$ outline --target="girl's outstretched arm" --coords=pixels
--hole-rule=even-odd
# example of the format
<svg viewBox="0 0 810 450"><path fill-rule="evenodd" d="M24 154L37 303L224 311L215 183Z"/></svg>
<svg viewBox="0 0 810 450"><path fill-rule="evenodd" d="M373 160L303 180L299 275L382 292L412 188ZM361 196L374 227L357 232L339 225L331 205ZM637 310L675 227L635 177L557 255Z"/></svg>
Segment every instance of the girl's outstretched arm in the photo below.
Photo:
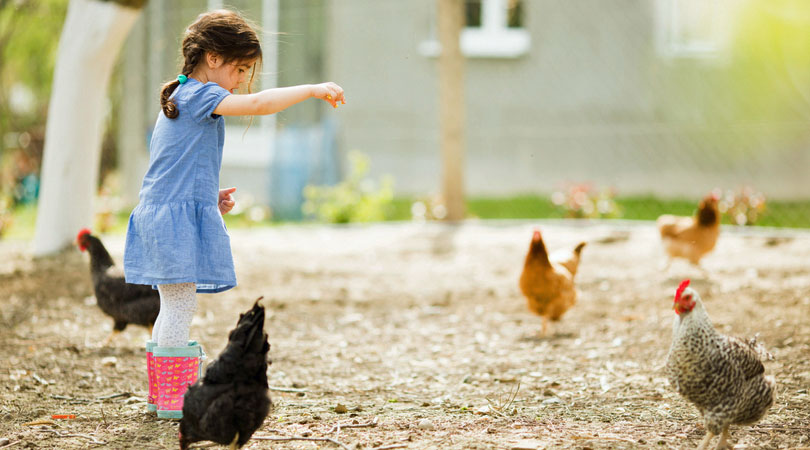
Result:
<svg viewBox="0 0 810 450"><path fill-rule="evenodd" d="M276 113L305 100L311 98L319 98L329 103L336 108L338 102L345 103L343 88L332 82L326 83L267 89L254 94L238 95L229 95L224 98L213 112L219 115L231 116L244 115L264 115Z"/></svg>

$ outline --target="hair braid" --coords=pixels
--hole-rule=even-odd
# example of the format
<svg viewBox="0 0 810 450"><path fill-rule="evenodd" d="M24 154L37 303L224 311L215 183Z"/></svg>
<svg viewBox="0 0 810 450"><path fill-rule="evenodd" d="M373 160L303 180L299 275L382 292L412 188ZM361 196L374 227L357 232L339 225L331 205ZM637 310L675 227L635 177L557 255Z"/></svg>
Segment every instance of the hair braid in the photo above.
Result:
<svg viewBox="0 0 810 450"><path fill-rule="evenodd" d="M170 98L171 95L180 84L178 80L173 80L163 85L160 95L160 100L161 108L165 116L170 119L173 119L177 117L179 113L176 104Z"/></svg>

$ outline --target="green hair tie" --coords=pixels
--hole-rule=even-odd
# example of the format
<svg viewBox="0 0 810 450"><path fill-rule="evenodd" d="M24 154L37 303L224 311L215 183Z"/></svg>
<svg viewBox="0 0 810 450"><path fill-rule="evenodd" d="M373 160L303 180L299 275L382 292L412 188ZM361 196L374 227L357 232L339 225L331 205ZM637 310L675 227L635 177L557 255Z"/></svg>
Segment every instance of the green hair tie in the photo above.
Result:
<svg viewBox="0 0 810 450"><path fill-rule="evenodd" d="M180 84L184 84L188 79L189 78L185 75L181 74L177 76L177 80Z"/></svg>

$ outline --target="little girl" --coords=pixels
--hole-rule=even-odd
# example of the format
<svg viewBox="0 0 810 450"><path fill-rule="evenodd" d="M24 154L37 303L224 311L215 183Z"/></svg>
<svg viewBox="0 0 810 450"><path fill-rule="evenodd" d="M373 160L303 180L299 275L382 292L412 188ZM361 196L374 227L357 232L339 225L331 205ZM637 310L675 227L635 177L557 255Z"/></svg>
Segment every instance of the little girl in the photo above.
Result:
<svg viewBox="0 0 810 450"><path fill-rule="evenodd" d="M148 408L162 418L181 418L183 393L199 376L203 354L201 347L194 341L189 341L189 326L197 306L196 294L221 292L235 286L236 282L228 234L221 216L233 209L235 188L219 189L219 175L223 151L225 115L255 115L272 114L312 97L324 100L336 108L338 102L345 103L343 89L334 83L267 89L254 94L237 95L233 93L251 72L249 85L262 53L257 33L237 14L226 9L202 14L187 28L182 44L184 63L180 76L162 87L160 98L161 107L150 144L150 161L139 196L139 202L129 218L124 258L126 282L156 286L161 297L160 313L153 328L152 339L146 345L149 386Z"/></svg>

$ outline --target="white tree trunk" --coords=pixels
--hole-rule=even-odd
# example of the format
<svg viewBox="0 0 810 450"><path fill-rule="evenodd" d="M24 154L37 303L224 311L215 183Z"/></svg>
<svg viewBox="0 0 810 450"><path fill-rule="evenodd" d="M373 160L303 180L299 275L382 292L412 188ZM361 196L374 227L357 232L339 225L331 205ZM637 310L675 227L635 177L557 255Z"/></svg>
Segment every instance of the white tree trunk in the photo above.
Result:
<svg viewBox="0 0 810 450"><path fill-rule="evenodd" d="M126 37L141 10L119 6L115 3L92 0L71 0L61 35L54 75L46 131L41 176L41 185L33 250L35 257L54 253L70 245L78 230L92 224L94 200L98 178L108 82L116 59ZM126 76L141 76L138 72Z"/></svg>
<svg viewBox="0 0 810 450"><path fill-rule="evenodd" d="M464 59L459 42L464 20L463 12L464 2L460 0L439 0L437 4L438 30L441 52L438 59L439 85L440 141L442 160L442 190L447 213L445 219L452 222L463 220L465 215L464 183L465 115L464 80Z"/></svg>

